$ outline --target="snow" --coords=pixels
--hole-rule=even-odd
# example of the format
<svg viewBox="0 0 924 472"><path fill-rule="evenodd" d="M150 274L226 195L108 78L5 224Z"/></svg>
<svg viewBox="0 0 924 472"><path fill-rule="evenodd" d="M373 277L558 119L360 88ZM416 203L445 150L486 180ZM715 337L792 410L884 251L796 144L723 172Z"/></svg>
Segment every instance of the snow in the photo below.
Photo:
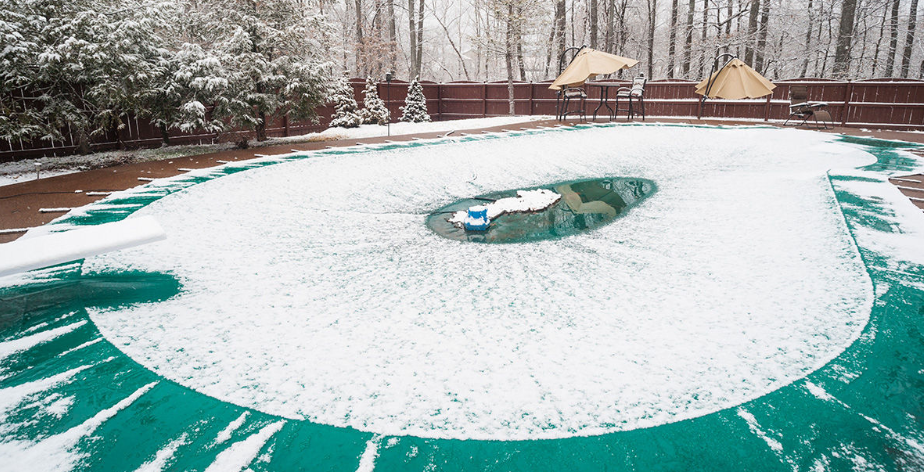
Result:
<svg viewBox="0 0 924 472"><path fill-rule="evenodd" d="M113 151L82 156L77 155L31 159L5 163L0 163L0 186L8 185L30 181L36 178L35 163L43 164L40 176L42 179L100 167L106 167L127 162L140 162L170 159L232 149L234 144L228 143L217 144L171 146L158 148L128 151ZM390 134L395 137L410 134L438 132L444 133L461 130L483 128L551 119L551 116L538 115L534 116L512 116L456 120L422 123L391 123ZM356 139L387 136L390 127L377 125L363 125L356 128L347 129L334 127L318 132L295 136L272 138L262 143L254 143L262 146L271 146L307 142L346 139Z"/></svg>
<svg viewBox="0 0 924 472"><path fill-rule="evenodd" d="M378 450L381 444L382 439L382 435L375 435L367 441L366 446L360 458L360 463L355 472L373 472L375 465L375 461L379 454Z"/></svg>
<svg viewBox="0 0 924 472"><path fill-rule="evenodd" d="M159 219L174 239L86 260L85 273L128 269L176 274L184 292L164 302L91 309L91 317L104 336L132 358L165 377L213 397L275 415L396 436L493 439L558 438L648 427L695 417L741 404L799 379L828 362L858 337L867 322L873 295L870 281L825 174L829 168L854 168L875 161L871 155L819 133L772 129L696 129L668 126L594 126L584 130L550 131L503 139L452 137L446 143L342 155L331 152L223 177L168 196L138 211ZM659 191L614 224L575 236L531 244L481 245L446 240L424 226L428 213L456 200L495 191L612 175L653 179ZM458 260L491 261L491 270L458 266Z"/></svg>
<svg viewBox="0 0 924 472"><path fill-rule="evenodd" d="M783 449L782 444L777 440L772 438L765 432L761 428L754 415L740 407L737 411L738 416L744 419L752 433L764 440L770 448L772 450L777 453L781 453Z"/></svg>
<svg viewBox="0 0 924 472"><path fill-rule="evenodd" d="M258 432L243 440L233 444L227 449L223 451L217 456L215 460L204 472L240 472L252 462L266 442L285 425L285 421L279 421L264 427Z"/></svg>
<svg viewBox="0 0 924 472"><path fill-rule="evenodd" d="M35 236L33 232L18 240L0 245L0 277L30 270L48 267L81 259L106 252L123 249L166 239L166 234L153 217L142 217L62 232Z"/></svg>
<svg viewBox="0 0 924 472"><path fill-rule="evenodd" d="M218 445L230 440L231 436L246 420L250 412L244 411L237 419L233 421L223 430L218 434L214 442L214 444Z"/></svg>
<svg viewBox="0 0 924 472"><path fill-rule="evenodd" d="M4 466L12 470L27 470L35 472L48 471L67 471L76 469L86 454L75 450L79 441L89 436L101 425L121 411L129 406L159 382L153 382L142 387L112 407L102 410L82 423L62 433L33 441L15 439L0 443L0 457L5 457Z"/></svg>
<svg viewBox="0 0 924 472"><path fill-rule="evenodd" d="M86 324L86 320L78 322L11 340L0 342L0 361L14 354L24 351L73 331L78 328ZM4 370L0 366L0 373Z"/></svg>
<svg viewBox="0 0 924 472"><path fill-rule="evenodd" d="M561 199L561 195L546 189L538 189L534 190L518 190L516 196L504 198L482 205L478 205L479 210L486 208L488 220L492 220L506 213L525 212L533 212L542 210L549 207ZM462 210L455 213L449 218L449 222L458 225L464 224L468 219L468 210Z"/></svg>
<svg viewBox="0 0 924 472"><path fill-rule="evenodd" d="M25 401L42 392L47 391L60 385L66 383L71 382L75 375L93 366L91 365L85 365L45 378L6 388L0 389L0 431L2 431L7 419L9 411L19 406Z"/></svg>
<svg viewBox="0 0 924 472"><path fill-rule="evenodd" d="M188 434L184 432L181 436L171 441L156 453L154 458L146 462L135 471L138 472L160 472L166 469L166 468L175 455L177 450L182 446L188 444Z"/></svg>

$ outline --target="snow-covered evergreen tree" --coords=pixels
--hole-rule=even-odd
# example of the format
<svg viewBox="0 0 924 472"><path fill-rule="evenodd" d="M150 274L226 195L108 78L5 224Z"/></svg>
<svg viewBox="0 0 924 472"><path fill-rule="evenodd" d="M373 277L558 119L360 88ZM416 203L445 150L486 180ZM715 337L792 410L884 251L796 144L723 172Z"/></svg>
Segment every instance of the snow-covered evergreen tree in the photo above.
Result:
<svg viewBox="0 0 924 472"><path fill-rule="evenodd" d="M390 114L383 100L378 96L376 84L370 76L366 82L366 86L363 92L364 98L363 102L364 107L360 112L363 124L371 124L386 125L390 118Z"/></svg>
<svg viewBox="0 0 924 472"><path fill-rule="evenodd" d="M323 103L328 96L329 64L322 59L329 49L324 43L327 32L323 17L313 13L299 0L233 0L221 2L210 0L208 22L199 27L215 40L206 36L201 44L211 44L218 50L211 55L219 57L227 74L228 86L217 98L213 112L214 116L227 118L235 125L253 129L258 140L265 140L267 124L270 118L284 113L294 120L316 119L315 108Z"/></svg>
<svg viewBox="0 0 924 472"><path fill-rule="evenodd" d="M423 89L419 82L419 77L413 80L409 85L408 93L405 102L405 106L400 109L404 112L400 121L409 122L430 122L430 117L427 111L426 99L423 93Z"/></svg>
<svg viewBox="0 0 924 472"><path fill-rule="evenodd" d="M354 98L354 91L345 78L341 78L335 83L335 88L330 100L334 105L335 110L330 125L332 127L354 128L358 126L363 122L357 110L358 106Z"/></svg>
<svg viewBox="0 0 924 472"><path fill-rule="evenodd" d="M70 129L81 152L89 152L90 135L104 133L121 128L127 113L141 109L152 77L158 75L159 59L168 52L161 33L174 3L163 0L49 0L40 2L4 2L4 20L0 20L0 83L0 110L13 112L17 120L0 120L0 131L4 136L56 140L63 139L62 130Z"/></svg>

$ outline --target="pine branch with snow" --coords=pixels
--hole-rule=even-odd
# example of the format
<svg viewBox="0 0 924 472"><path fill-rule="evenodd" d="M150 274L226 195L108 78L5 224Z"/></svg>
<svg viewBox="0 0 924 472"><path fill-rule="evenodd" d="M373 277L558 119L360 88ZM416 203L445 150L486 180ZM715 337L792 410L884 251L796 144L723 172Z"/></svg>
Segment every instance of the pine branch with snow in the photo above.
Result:
<svg viewBox="0 0 924 472"><path fill-rule="evenodd" d="M363 124L372 124L385 125L389 122L390 114L383 100L378 95L376 84L370 76L366 82L366 86L363 92L364 98L363 102L364 107L360 112Z"/></svg>
<svg viewBox="0 0 924 472"><path fill-rule="evenodd" d="M427 111L426 98L423 93L423 89L419 82L419 78L415 78L410 84L404 107L400 107L403 112L401 121L414 123L431 121Z"/></svg>

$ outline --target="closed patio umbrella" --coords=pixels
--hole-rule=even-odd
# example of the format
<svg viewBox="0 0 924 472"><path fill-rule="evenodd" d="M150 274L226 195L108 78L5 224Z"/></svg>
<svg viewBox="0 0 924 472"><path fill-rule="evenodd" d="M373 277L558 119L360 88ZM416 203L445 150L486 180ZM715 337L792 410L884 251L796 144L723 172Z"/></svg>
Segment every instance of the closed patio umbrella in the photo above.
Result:
<svg viewBox="0 0 924 472"><path fill-rule="evenodd" d="M708 93L708 98L738 99L763 97L771 93L776 86L748 65L738 59L733 59L720 70L713 74L708 78L697 84L695 92L700 95L706 95L706 90L711 80L712 85Z"/></svg>
<svg viewBox="0 0 924 472"><path fill-rule="evenodd" d="M588 79L600 75L609 74L621 69L625 69L635 66L639 61L587 48L582 48L569 65L553 83L549 88L553 90L560 90L565 86L580 86Z"/></svg>

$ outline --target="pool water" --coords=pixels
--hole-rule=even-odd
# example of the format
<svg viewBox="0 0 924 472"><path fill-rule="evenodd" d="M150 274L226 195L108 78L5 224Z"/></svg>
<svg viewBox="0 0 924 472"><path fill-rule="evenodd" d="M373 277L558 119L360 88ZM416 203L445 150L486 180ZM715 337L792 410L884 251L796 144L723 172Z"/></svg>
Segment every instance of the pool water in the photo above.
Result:
<svg viewBox="0 0 924 472"><path fill-rule="evenodd" d="M497 192L461 200L437 210L427 218L427 225L438 234L451 239L473 242L500 243L526 242L565 237L608 224L652 194L656 188L653 182L643 179L621 178L604 178L559 183L528 189L520 189ZM559 201L547 208L536 212L523 212L505 213L494 219L486 231L468 231L449 222L449 216L458 211L504 198L516 196L517 190L530 190L546 189L564 196Z"/></svg>
<svg viewBox="0 0 924 472"><path fill-rule="evenodd" d="M597 428L546 439L484 440L435 437L361 427L336 425L292 417L285 404L262 404L259 379L254 372L249 397L231 401L204 393L203 385L222 382L207 365L194 364L187 370L171 370L172 364L144 356L158 351L133 350L133 344L149 342L137 331L116 329L107 316L141 316L146 309L194 296L201 283L185 273L114 266L117 256L84 266L79 263L38 271L27 277L3 281L0 300L0 462L11 470L202 470L430 470L789 470L924 469L924 398L924 260L920 252L920 216L895 198L884 178L922 167L913 155L902 151L908 144L849 138L850 146L875 156L875 163L827 174L827 181L841 217L871 283L873 299L855 340L819 367L771 390L723 409L665 421L631 418L642 426L597 425L592 418L575 423ZM135 212L118 204L151 204L230 174L294 160L333 157L347 159L377 151L366 148L274 158L202 172L119 195L56 222L48 228L116 221ZM640 220L659 221L638 211L661 198L660 179L637 179L636 200L651 194L656 182L660 192L628 213L637 219L624 219L558 240L558 232L521 246L542 253L548 243L576 258L607 253L599 239L613 236L612 245L631 244L620 232L640 228ZM446 205L445 201L426 212L391 224L388 214L369 214L375 224L390 230L416 220L422 228L427 214ZM171 318L138 318L152 330L168 329L186 313L178 312ZM546 136L609 131L612 126L588 126L543 132ZM446 195L494 195L462 183ZM344 216L341 208L327 208L328 223ZM579 173L599 175L601 170L582 162ZM396 270L409 261L404 253L394 252ZM389 144L377 152L401 152L407 148ZM266 343L264 351L289 349L284 344ZM446 145L439 142L408 145L426 149ZM599 187L577 192L590 201ZM411 245L426 232L416 232L402 242ZM502 142L508 136L463 138ZM201 334L218 349L225 340ZM311 347L312 339L301 339L295 350ZM633 305L635 316L644 316L644 304ZM347 276L358 277L368 268L356 267ZM307 387L294 384L281 387L280 392ZM107 336L97 327L96 320L106 322ZM442 251L460 250L457 245L437 246ZM741 129L707 130L732 135ZM629 126L626 130L674 127ZM730 155L728 167L743 166ZM644 273L643 263L626 270ZM350 254L347 244L334 250ZM396 271L395 283L407 275ZM572 227L593 227L585 221ZM791 284L807 283L796 276ZM540 163L552 168L557 160ZM542 437L541 427L530 433Z"/></svg>

